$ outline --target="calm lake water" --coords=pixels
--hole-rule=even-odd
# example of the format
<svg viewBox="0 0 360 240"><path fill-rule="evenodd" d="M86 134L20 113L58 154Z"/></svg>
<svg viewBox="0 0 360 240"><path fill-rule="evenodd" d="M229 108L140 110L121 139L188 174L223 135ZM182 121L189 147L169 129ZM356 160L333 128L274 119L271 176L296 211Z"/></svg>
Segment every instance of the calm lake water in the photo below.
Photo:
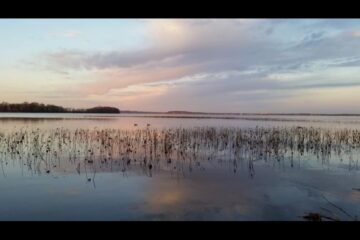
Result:
<svg viewBox="0 0 360 240"><path fill-rule="evenodd" d="M344 221L355 220L360 216L360 176L359 172L360 130L360 117L318 116L272 116L129 114L112 115L80 114L20 114L0 113L0 220L251 220L305 220L303 216L313 213L333 219Z"/></svg>

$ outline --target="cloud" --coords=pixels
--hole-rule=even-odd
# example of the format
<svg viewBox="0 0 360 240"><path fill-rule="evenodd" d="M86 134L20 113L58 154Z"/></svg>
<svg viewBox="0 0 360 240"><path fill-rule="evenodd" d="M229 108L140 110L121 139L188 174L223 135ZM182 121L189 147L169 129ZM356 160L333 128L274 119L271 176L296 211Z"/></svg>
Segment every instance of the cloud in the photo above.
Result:
<svg viewBox="0 0 360 240"><path fill-rule="evenodd" d="M351 56L360 54L360 43L356 34L347 32L335 35L327 35L324 30L307 33L298 41L296 45L285 49L274 39L268 39L269 29L274 29L277 25L268 26L262 21L242 21L238 22L230 20L210 20L206 21L188 20L153 20L148 22L148 26L145 36L148 44L146 48L133 51L113 51L92 53L66 49L56 52L48 53L47 57L49 62L65 68L84 69L132 68L148 66L162 67L167 66L196 64L208 70L222 68L220 70L248 68L257 65L277 65L302 63L319 59L328 59Z"/></svg>
<svg viewBox="0 0 360 240"><path fill-rule="evenodd" d="M149 64L154 63L160 66L171 64L180 64L191 63L197 61L203 61L227 58L231 59L242 53L246 54L263 51L264 55L264 48L259 49L261 40L257 39L253 36L252 31L256 32L258 30L252 28L254 21L245 21L240 24L234 24L237 22L226 20L221 20L206 22L200 24L195 20L153 20L148 23L149 25L145 34L145 38L148 43L147 48L126 52L115 51L91 53L74 50L64 50L46 54L49 61L67 68L83 68L90 69L95 68L99 69L110 68L124 68L142 66Z"/></svg>
<svg viewBox="0 0 360 240"><path fill-rule="evenodd" d="M228 109L232 109L246 102L258 107L261 101L266 107L272 102L284 98L296 97L310 89L324 89L340 87L354 87L359 85L360 80L356 77L360 73L356 69L360 63L360 51L359 30L352 24L344 22L331 24L323 20L275 20L253 19L244 20L212 19L199 20L161 19L143 21L146 26L143 36L145 44L139 49L124 51L119 50L86 52L75 49L65 49L48 52L43 55L48 68L61 72L85 71L94 75L94 80L82 84L81 91L91 98L103 101L124 101L139 106L158 102L164 106L177 105L191 106L194 102L204 108L206 102L215 108L230 102ZM164 101L168 98L168 103L162 103L159 99ZM139 102L145 98L150 102Z"/></svg>

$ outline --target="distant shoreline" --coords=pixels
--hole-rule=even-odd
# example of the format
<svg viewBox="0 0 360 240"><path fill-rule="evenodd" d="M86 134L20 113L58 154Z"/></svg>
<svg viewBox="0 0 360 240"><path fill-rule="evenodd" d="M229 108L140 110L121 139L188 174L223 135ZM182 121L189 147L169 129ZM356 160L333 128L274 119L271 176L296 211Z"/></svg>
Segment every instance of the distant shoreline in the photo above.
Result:
<svg viewBox="0 0 360 240"><path fill-rule="evenodd" d="M356 114L340 113L336 114L336 113L332 114L320 113L272 113L224 113L204 112L200 112L180 111L173 111L161 112L141 111L133 111L127 110L129 111L121 111L121 114L125 113L132 114L170 114L177 115L181 114L188 115L236 115L249 116L247 115L256 116L360 116L360 114Z"/></svg>
<svg viewBox="0 0 360 240"><path fill-rule="evenodd" d="M360 114L349 114L345 113L333 114L326 114L318 113L320 114L312 113L222 113L200 112L192 112L174 111L162 112L140 111L132 111L129 110L125 111L120 111L120 113L104 112L8 112L10 111L4 112L0 111L0 114L60 114L93 114L97 115L116 114L114 115L132 114L136 115L143 114L157 114L176 115L217 115L240 116L349 116L360 117Z"/></svg>
<svg viewBox="0 0 360 240"><path fill-rule="evenodd" d="M14 103L0 102L0 112L3 113L83 113L104 114L102 113L109 114L119 114L120 110L114 107L104 106L100 106L84 109L67 108L60 106L50 104L46 104L34 102Z"/></svg>

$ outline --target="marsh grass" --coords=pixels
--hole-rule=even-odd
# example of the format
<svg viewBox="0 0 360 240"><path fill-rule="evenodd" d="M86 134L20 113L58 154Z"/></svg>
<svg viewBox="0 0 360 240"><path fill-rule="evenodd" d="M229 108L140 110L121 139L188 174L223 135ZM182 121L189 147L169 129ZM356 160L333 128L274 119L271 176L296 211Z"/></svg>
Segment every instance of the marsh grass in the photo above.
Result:
<svg viewBox="0 0 360 240"><path fill-rule="evenodd" d="M174 174L183 175L196 169L205 169L206 164L227 164L235 174L241 164L247 166L250 178L255 176L255 164L260 161L293 167L310 158L314 158L323 164L328 164L332 161L348 165L349 170L358 170L358 155L360 147L360 131L351 129L335 129L295 127L289 128L270 128L260 127L243 129L239 128L214 128L210 127L188 128L153 129L148 127L143 129L137 128L131 130L109 129L80 129L72 130L61 128L44 130L24 128L6 132L0 132L0 150L2 171L4 176L4 164L8 164L9 159L16 159L21 161L21 165L38 174L44 173L51 174L54 169L60 169L70 163L79 174L84 170L87 179L95 178L88 176L88 170L93 172L109 170L125 172L135 166L140 167L145 174L149 176L160 170L166 170Z"/></svg>

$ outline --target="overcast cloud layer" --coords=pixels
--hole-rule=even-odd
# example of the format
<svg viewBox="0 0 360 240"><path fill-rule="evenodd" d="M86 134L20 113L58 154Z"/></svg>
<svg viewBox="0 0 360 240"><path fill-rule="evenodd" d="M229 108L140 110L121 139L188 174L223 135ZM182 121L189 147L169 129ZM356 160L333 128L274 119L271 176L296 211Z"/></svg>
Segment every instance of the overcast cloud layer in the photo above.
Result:
<svg viewBox="0 0 360 240"><path fill-rule="evenodd" d="M130 47L108 46L104 40L104 47L84 48L85 42L95 38L101 43L101 35L84 34L84 29L74 29L61 33L52 33L53 37L66 37L67 41L79 41L78 45L63 45L49 46L22 57L20 61L14 61L14 66L6 68L4 64L0 73L1 91L12 90L5 95L11 100L21 101L30 100L74 106L112 105L124 109L161 111L180 110L222 112L285 112L358 113L360 82L360 20L269 20L263 19L213 20L209 19L201 20L161 19L163 20L131 20L142 26L137 29L138 43ZM124 34L114 34L114 43L120 37L119 41L127 38L128 29ZM114 27L110 31L122 31ZM22 87L24 81L31 84ZM47 20L50 26L52 20Z"/></svg>

